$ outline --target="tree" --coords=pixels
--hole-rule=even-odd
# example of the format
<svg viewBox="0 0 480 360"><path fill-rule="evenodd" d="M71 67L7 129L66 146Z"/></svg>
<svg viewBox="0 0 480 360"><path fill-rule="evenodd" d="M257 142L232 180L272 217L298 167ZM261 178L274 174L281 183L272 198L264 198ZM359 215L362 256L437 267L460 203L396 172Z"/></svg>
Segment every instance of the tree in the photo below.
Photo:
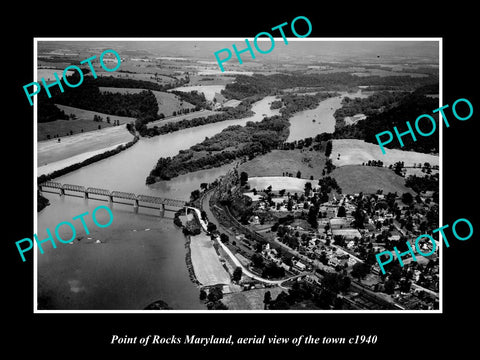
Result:
<svg viewBox="0 0 480 360"><path fill-rule="evenodd" d="M251 258L252 264L255 266L253 267L262 268L264 264L264 260L261 254L258 253L254 253Z"/></svg>
<svg viewBox="0 0 480 360"><path fill-rule="evenodd" d="M268 290L267 290L264 295L264 301L263 299L264 305L264 309L267 309L269 304L270 304L272 299L271 296L271 292Z"/></svg>
<svg viewBox="0 0 480 360"><path fill-rule="evenodd" d="M226 233L221 233L220 235L220 239L222 243L227 243L229 242L229 238L228 235L224 234Z"/></svg>
<svg viewBox="0 0 480 360"><path fill-rule="evenodd" d="M248 174L245 172L241 172L240 177L240 185L243 186L248 182Z"/></svg>
<svg viewBox="0 0 480 360"><path fill-rule="evenodd" d="M207 231L211 233L215 231L217 228L217 227L214 223L210 222L209 222L207 226Z"/></svg>
<svg viewBox="0 0 480 360"><path fill-rule="evenodd" d="M403 204L404 202L407 206L408 205L412 204L413 200L413 197L411 193L407 192L405 193L403 193L402 198Z"/></svg>
<svg viewBox="0 0 480 360"><path fill-rule="evenodd" d="M337 217L346 217L346 210L344 206L340 206L338 210Z"/></svg>
<svg viewBox="0 0 480 360"><path fill-rule="evenodd" d="M214 302L215 302L223 298L223 294L221 288L220 288L216 286L216 287L211 288L207 297L209 301Z"/></svg>
<svg viewBox="0 0 480 360"><path fill-rule="evenodd" d="M204 301L207 297L207 294L204 289L202 289L200 290L200 294L199 296L200 300Z"/></svg>
<svg viewBox="0 0 480 360"><path fill-rule="evenodd" d="M318 223L317 218L319 209L315 206L311 206L308 213L307 218L308 223L313 227L311 228L317 229L318 227Z"/></svg>
<svg viewBox="0 0 480 360"><path fill-rule="evenodd" d="M241 280L242 274L242 268L240 267L236 267L234 271L233 270L232 280L236 282L239 282Z"/></svg>
<svg viewBox="0 0 480 360"><path fill-rule="evenodd" d="M369 272L371 267L364 263L358 262L353 265L351 275L352 276L360 280L360 279L365 277Z"/></svg>
<svg viewBox="0 0 480 360"><path fill-rule="evenodd" d="M196 189L191 192L191 196L190 197L191 201L193 201L197 200L200 196L200 191L197 189Z"/></svg>
<svg viewBox="0 0 480 360"><path fill-rule="evenodd" d="M296 177L299 178L301 178L301 171L297 171Z"/></svg>
<svg viewBox="0 0 480 360"><path fill-rule="evenodd" d="M333 141L329 140L326 145L325 156L328 157L331 155L332 149L332 142Z"/></svg>

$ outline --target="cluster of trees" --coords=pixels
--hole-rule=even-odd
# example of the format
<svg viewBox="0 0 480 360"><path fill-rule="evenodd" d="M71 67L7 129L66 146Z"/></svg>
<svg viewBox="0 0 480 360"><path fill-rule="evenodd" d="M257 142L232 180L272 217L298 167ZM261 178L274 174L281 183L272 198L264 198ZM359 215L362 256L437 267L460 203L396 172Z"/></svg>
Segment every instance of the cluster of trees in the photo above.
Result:
<svg viewBox="0 0 480 360"><path fill-rule="evenodd" d="M406 186L411 188L417 193L428 191L433 191L438 193L439 187L439 173L435 173L437 174L421 176L412 175L407 177L405 183Z"/></svg>
<svg viewBox="0 0 480 360"><path fill-rule="evenodd" d="M187 92L172 90L174 91L169 91L179 97L181 100L189 103L199 108L205 108L207 105L207 101L204 94L201 92L195 91Z"/></svg>
<svg viewBox="0 0 480 360"><path fill-rule="evenodd" d="M150 118L137 119L135 123L136 130L138 131L141 136L146 136L150 137L169 133L184 129L222 121L243 118L253 115L251 108L251 104L245 102L234 108L228 107L222 109L222 113L215 114L205 117L199 117L191 119L186 119L176 122L167 123L159 127L155 126L151 128L147 128L146 124L153 120Z"/></svg>
<svg viewBox="0 0 480 360"><path fill-rule="evenodd" d="M152 128L147 128L146 124L151 121L156 120L156 118L145 118L137 119L135 123L136 129L141 136L148 136L150 137L168 133L192 127L234 119L239 119L251 116L254 114L251 110L252 103L258 100L258 97L252 97L243 100L237 107L225 107L221 109L222 113L213 114L207 117L199 117L191 119L185 119L178 122L170 123L165 124L159 127L155 126ZM200 110L200 106L196 105L195 110ZM158 118L163 118L162 113Z"/></svg>
<svg viewBox="0 0 480 360"><path fill-rule="evenodd" d="M177 80L167 84L161 85L155 82L148 81L144 80L139 80L131 79L109 76L99 76L95 81L97 82L97 86L103 87L126 88L136 88L149 90L156 91L166 91L175 87L182 86L189 82L189 78L181 79L175 79ZM89 76L85 76L84 80L92 77ZM83 70L84 74L87 71Z"/></svg>
<svg viewBox="0 0 480 360"><path fill-rule="evenodd" d="M236 77L236 81L226 86L222 93L226 98L233 99L240 99L257 94L267 95L276 93L280 90L297 87L314 87L318 89L337 90L346 90L354 87L363 85L386 89L390 89L410 91L414 90L420 86L431 84L438 84L438 77L435 73L425 77L395 76L388 76L384 77L376 76L365 76L359 77L346 72L333 72L335 73L312 74L274 74L270 75L254 74L250 76L241 75Z"/></svg>
<svg viewBox="0 0 480 360"><path fill-rule="evenodd" d="M438 99L431 98L413 93L402 98L395 107L383 112L369 116L367 119L359 121L355 124L337 128L333 134L334 138L348 138L361 139L369 143L378 144L375 135L382 131L393 131L395 125L398 129L400 133L407 129L405 122L409 121L412 125L416 118L422 114L429 114L435 118L438 124L438 113L432 115L432 109L438 108ZM397 139L384 146L391 149L393 148L426 153L436 153L439 149L439 137L437 133L427 137L422 137L421 141L414 142L411 136L404 136L402 140L405 146L401 147Z"/></svg>
<svg viewBox="0 0 480 360"><path fill-rule="evenodd" d="M199 298L207 303L207 310L226 310L229 308L220 300L223 299L223 294L221 285L217 286L210 287L208 293L203 289L200 290Z"/></svg>
<svg viewBox="0 0 480 360"><path fill-rule="evenodd" d="M312 109L318 106L321 101L334 95L330 93L317 93L313 95L300 95L289 93L281 96L281 101L284 106L280 110L280 112L283 116L288 117L295 113L303 110Z"/></svg>
<svg viewBox="0 0 480 360"><path fill-rule="evenodd" d="M365 166L384 167L383 166L383 161L379 160L368 160L367 162L363 162L362 165Z"/></svg>
<svg viewBox="0 0 480 360"><path fill-rule="evenodd" d="M158 106L156 98L150 90L146 90L136 94L125 94L102 92L98 89L101 84L100 78L94 79L89 76L85 76L83 82L80 87L72 88L64 87L63 94L57 86L50 88L55 103L113 115L135 117L135 118L149 116L157 118ZM48 98L45 92L39 92L39 109L43 108L46 98ZM68 82L74 84L79 82L79 75L75 73L67 77Z"/></svg>
<svg viewBox="0 0 480 360"><path fill-rule="evenodd" d="M248 122L245 127L239 126L231 126L225 129L211 138L206 138L202 143L194 145L191 149L183 152L172 158L171 157L159 159L155 167L150 173L146 180L147 185L153 183L159 179L167 180L179 175L190 172L213 167L217 167L230 162L237 158L248 156L250 159L259 154L264 154L272 149L277 148L288 135L289 121L278 116L277 117L267 118L258 123L252 122ZM192 156L194 152L204 152L205 155L197 157Z"/></svg>
<svg viewBox="0 0 480 360"><path fill-rule="evenodd" d="M268 309L287 310L300 303L310 303L314 306L321 309L344 309L344 304L342 298L338 296L339 293L348 291L352 280L347 276L334 273L325 273L322 283L322 290L317 286L304 281L296 282L292 285L292 288L288 290L288 293L284 291L278 295L275 300L271 300L270 299Z"/></svg>
<svg viewBox="0 0 480 360"><path fill-rule="evenodd" d="M57 107L54 103L53 98L48 98L48 96L41 91L38 95L38 122L41 123L49 122L59 120L69 120L69 116L62 110Z"/></svg>
<svg viewBox="0 0 480 360"><path fill-rule="evenodd" d="M351 116L362 113L368 116L382 112L391 108L400 100L408 94L407 92L395 92L381 91L373 94L366 98L353 98L345 97L342 101L342 107L336 110L334 114L336 121L336 127L340 127L345 125L343 121L345 117Z"/></svg>

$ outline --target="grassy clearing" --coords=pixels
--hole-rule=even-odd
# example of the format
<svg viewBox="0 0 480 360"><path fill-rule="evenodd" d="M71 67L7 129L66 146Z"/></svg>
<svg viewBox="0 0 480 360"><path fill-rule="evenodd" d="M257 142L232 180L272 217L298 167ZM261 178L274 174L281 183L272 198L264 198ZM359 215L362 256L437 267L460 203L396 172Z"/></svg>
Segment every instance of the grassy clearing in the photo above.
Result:
<svg viewBox="0 0 480 360"><path fill-rule="evenodd" d="M274 150L264 155L255 158L240 165L239 171L245 171L250 177L259 176L281 176L286 172L296 175L299 170L301 173L301 177L308 180L312 175L314 179L321 178L326 158L322 152L312 151L305 151L296 149L294 150Z"/></svg>
<svg viewBox="0 0 480 360"><path fill-rule="evenodd" d="M432 165L439 165L439 156L435 155L421 153L410 151L406 151L395 149L386 149L386 154L382 154L379 144L368 143L362 140L350 139L335 139L332 143L332 156L333 164L337 166L352 165L359 165L370 160L380 160L387 166L398 161L403 161L405 166L411 166L415 164L428 162ZM338 160L338 154L340 154L340 158Z"/></svg>
<svg viewBox="0 0 480 360"><path fill-rule="evenodd" d="M335 178L338 184L342 189L342 193L346 194L346 193L350 194L362 192L365 193L376 193L378 189L383 189L383 193L394 192L401 194L408 192L415 194L413 190L405 186L405 179L399 175L395 174L392 170L385 168L357 165L347 165L345 166L339 167L332 171L331 176Z"/></svg>

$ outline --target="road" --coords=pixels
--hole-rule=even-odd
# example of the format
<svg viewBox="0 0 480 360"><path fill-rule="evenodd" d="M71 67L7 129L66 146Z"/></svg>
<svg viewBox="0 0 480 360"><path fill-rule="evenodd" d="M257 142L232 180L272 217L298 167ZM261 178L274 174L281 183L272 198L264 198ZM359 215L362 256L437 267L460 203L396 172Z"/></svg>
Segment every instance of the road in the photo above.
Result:
<svg viewBox="0 0 480 360"><path fill-rule="evenodd" d="M272 280L263 278L251 272L241 264L239 260L235 256L226 245L221 242L219 237L215 237L217 242L222 248L228 256L229 256L236 266L242 268L242 273L247 276L257 281L272 285L276 285L281 286L281 284L287 281L300 277L307 275L312 273L307 272L292 276L288 278L277 280Z"/></svg>

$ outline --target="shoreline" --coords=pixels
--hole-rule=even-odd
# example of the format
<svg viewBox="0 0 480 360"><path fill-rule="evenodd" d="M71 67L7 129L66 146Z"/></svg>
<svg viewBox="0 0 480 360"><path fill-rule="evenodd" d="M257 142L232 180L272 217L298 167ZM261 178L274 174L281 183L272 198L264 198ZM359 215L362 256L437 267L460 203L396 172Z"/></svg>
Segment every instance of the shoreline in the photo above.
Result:
<svg viewBox="0 0 480 360"><path fill-rule="evenodd" d="M73 162L83 157L73 157L66 159L70 161L64 161L65 166L46 174L41 174L37 173L37 184L46 181L50 180L81 168L119 153L127 149L135 144L139 139L139 138L136 134L132 140L124 144L116 145L112 148L106 148L110 150L106 150L104 149L92 156L90 156L82 161L78 162ZM81 154L82 155L94 153L92 152Z"/></svg>

